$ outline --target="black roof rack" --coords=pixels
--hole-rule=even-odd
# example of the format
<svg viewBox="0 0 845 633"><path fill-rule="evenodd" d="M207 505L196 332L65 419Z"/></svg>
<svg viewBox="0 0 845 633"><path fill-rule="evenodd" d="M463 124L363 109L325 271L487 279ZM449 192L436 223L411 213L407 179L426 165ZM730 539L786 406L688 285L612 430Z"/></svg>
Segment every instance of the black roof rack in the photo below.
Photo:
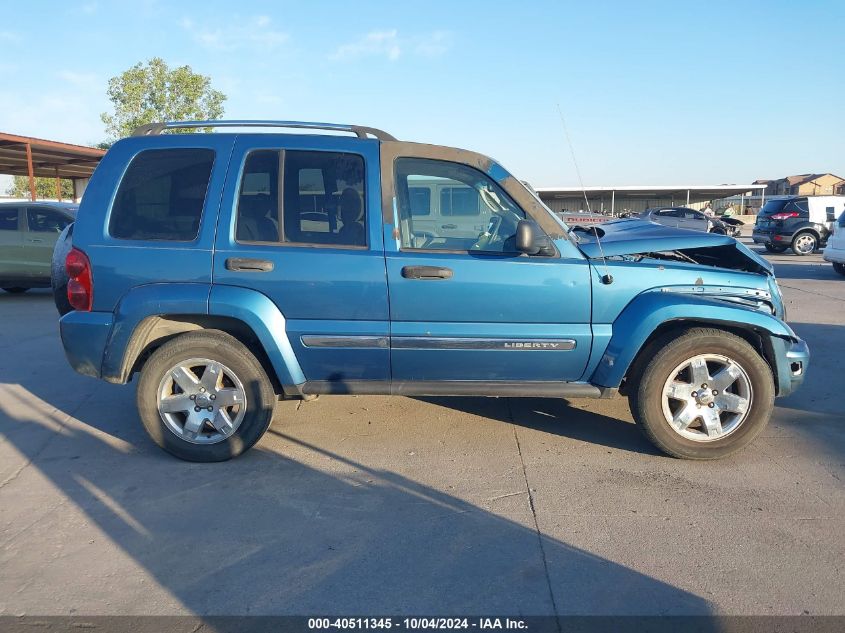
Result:
<svg viewBox="0 0 845 633"><path fill-rule="evenodd" d="M396 141L397 139L388 133L378 129L364 126L330 123L295 121L259 120L210 120L206 121L183 121L159 122L143 125L135 129L132 136L143 136L158 135L168 129L193 128L244 127L277 127L348 132L353 133L358 137L364 139L370 136L382 141Z"/></svg>

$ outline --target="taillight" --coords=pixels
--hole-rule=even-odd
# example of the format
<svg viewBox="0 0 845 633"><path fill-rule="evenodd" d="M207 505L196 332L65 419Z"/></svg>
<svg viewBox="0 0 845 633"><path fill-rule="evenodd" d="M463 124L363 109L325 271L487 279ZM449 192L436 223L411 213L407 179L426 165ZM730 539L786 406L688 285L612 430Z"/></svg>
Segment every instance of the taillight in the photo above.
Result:
<svg viewBox="0 0 845 633"><path fill-rule="evenodd" d="M90 262L84 252L73 247L66 257L65 268L69 278L67 286L67 295L69 303L76 311L90 311L92 307L93 295L93 286Z"/></svg>
<svg viewBox="0 0 845 633"><path fill-rule="evenodd" d="M769 217L774 220L783 220L791 218L799 217L799 212L782 212L780 213L776 213Z"/></svg>

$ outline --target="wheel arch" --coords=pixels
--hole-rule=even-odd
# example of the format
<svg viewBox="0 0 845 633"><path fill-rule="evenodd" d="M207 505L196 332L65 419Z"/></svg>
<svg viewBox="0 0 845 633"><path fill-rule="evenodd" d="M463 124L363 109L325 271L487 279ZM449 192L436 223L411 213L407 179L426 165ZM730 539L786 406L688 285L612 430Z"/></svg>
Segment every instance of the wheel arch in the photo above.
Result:
<svg viewBox="0 0 845 633"><path fill-rule="evenodd" d="M219 330L231 335L247 347L259 361L280 394L284 385L297 385L304 382L304 376L287 337L284 317L272 301L263 294L245 288L212 286L203 284L154 284L133 289L119 304L103 361L101 376L106 380L115 383L126 383L142 368L147 358L161 345L181 334L206 329Z"/></svg>
<svg viewBox="0 0 845 633"><path fill-rule="evenodd" d="M624 392L642 368L643 362L661 341L694 327L717 328L734 334L749 342L770 365L777 388L779 380L778 352L784 340L797 340L796 336L787 325L772 315L738 306L714 298L667 292L648 292L639 296L627 306L613 324L613 334L590 380L592 384L602 387L617 388Z"/></svg>
<svg viewBox="0 0 845 633"><path fill-rule="evenodd" d="M744 327L737 324L729 324L705 320L678 319L661 323L649 336L638 351L624 375L619 389L620 395L629 395L630 385L637 383L642 372L656 351L662 347L668 339L673 339L692 329L702 327L717 329L736 335L750 344L764 359L772 372L775 384L776 394L779 384L777 379L777 364L770 334L750 327Z"/></svg>

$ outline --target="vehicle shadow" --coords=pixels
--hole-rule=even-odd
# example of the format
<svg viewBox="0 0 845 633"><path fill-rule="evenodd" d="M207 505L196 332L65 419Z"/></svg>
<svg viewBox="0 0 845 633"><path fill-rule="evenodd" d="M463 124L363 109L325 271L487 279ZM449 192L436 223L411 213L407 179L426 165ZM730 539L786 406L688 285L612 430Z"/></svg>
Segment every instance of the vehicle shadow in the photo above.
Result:
<svg viewBox="0 0 845 633"><path fill-rule="evenodd" d="M416 400L471 414L514 424L521 427L577 440L596 445L648 455L662 455L642 434L634 423L603 415L578 406L576 402L564 399L546 398L508 398L440 397L417 397ZM502 402L507 402L507 406L502 406ZM583 400L587 403L596 401Z"/></svg>
<svg viewBox="0 0 845 633"><path fill-rule="evenodd" d="M29 374L12 383L13 367L0 367L0 433L26 464L1 491L5 495L19 494L39 484L52 486L68 501L42 508L6 502L4 524L10 526L0 586L7 608L16 608L14 593L24 579L16 576L28 569L26 599L40 605L41 612L146 614L179 610L198 615L281 614L579 614L711 614L707 600L536 531L524 494L513 498L510 514L525 517L524 524L400 475L307 443L276 422L265 441L237 460L215 464L190 464L166 455L143 434L134 406L134 389L107 387L84 379L73 384L87 386L61 393ZM63 537L61 558L53 558L55 533L74 529L80 522L94 525L124 555L104 554L98 542ZM173 598L170 606L146 600L136 577L148 575ZM104 590L100 579L117 577L123 591ZM26 539L26 553L15 554L17 536ZM79 577L79 582L56 584L61 577ZM39 552L44 552L43 562L27 568ZM16 531L29 524L39 529Z"/></svg>

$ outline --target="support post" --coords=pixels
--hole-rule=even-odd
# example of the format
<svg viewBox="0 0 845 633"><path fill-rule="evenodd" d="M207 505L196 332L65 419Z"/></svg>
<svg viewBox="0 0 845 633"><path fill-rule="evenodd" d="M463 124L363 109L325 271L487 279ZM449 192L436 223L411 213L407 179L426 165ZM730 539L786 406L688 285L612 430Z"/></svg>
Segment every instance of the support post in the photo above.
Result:
<svg viewBox="0 0 845 633"><path fill-rule="evenodd" d="M60 202L62 201L61 179L59 175L59 170L57 166L55 169L55 177L56 193L57 201Z"/></svg>
<svg viewBox="0 0 845 633"><path fill-rule="evenodd" d="M34 176L34 172L32 155L31 144L27 142L25 146L26 152L29 186L30 190L31 201L36 201L36 192Z"/></svg>
<svg viewBox="0 0 845 633"><path fill-rule="evenodd" d="M615 190L612 190L611 205L611 215L614 216L615 214Z"/></svg>
<svg viewBox="0 0 845 633"><path fill-rule="evenodd" d="M690 191L688 188L686 198L686 206L689 207L690 201Z"/></svg>

